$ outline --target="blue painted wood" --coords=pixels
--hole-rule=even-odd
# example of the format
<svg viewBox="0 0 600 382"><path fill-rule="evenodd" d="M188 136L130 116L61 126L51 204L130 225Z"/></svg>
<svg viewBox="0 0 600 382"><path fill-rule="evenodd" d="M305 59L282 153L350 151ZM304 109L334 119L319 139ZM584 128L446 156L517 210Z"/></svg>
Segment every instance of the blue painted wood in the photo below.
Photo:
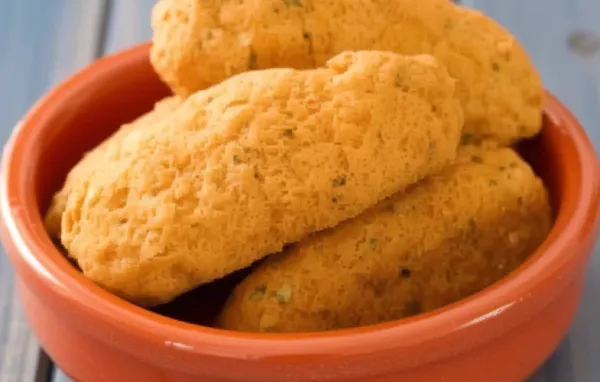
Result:
<svg viewBox="0 0 600 382"><path fill-rule="evenodd" d="M65 76L87 64L93 59L98 39L99 13L103 0L88 0L84 2L65 0L42 1L36 0L1 0L0 5L0 140L4 143L14 125L33 102L47 89ZM32 382L36 376L36 367L38 363L39 347L29 330L14 294L13 281L13 271L3 252L0 256L0 382Z"/></svg>
<svg viewBox="0 0 600 382"><path fill-rule="evenodd" d="M151 10L157 0L128 0L126 1L113 1L110 11L110 16L107 31L106 43L104 49L104 53L112 53L126 47L150 40L152 36L150 21Z"/></svg>
<svg viewBox="0 0 600 382"><path fill-rule="evenodd" d="M562 100L575 114L586 128L596 147L600 150L600 47L594 55L596 37L600 36L600 0L461 0L464 5L479 9L498 20L516 35L529 52L540 71L546 86ZM570 333L546 364L531 378L529 382L600 382L600 364L597 360L600 353L600 264L600 247L592 260L582 307ZM110 53L151 38L150 21L150 9L155 0L113 1L104 49ZM66 377L58 372L54 382L67 382ZM3 27L0 22L0 36Z"/></svg>

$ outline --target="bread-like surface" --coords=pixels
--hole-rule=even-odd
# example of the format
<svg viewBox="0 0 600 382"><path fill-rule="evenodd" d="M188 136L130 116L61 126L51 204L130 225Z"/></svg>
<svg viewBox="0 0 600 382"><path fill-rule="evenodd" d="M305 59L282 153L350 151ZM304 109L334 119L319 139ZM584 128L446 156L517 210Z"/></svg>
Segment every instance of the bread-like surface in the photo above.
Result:
<svg viewBox="0 0 600 382"><path fill-rule="evenodd" d="M383 199L454 161L463 121L462 111L454 93L455 82L432 56L404 56L380 52L341 53L328 62L326 68L305 71L277 69L244 73L190 97L171 115L161 122L129 133L124 139L109 146L101 159L103 170L84 175L71 190L62 220L62 243L87 276L114 293L140 305L161 304L190 289L245 267L268 254L280 251L285 244L297 241L309 233L331 227L362 212Z"/></svg>
<svg viewBox="0 0 600 382"><path fill-rule="evenodd" d="M499 24L477 11L460 7L447 0L212 0L160 0L154 9L152 18L153 30L152 63L161 77L178 94L185 96L243 71L276 67L309 68L318 67L335 54L348 50L380 50L406 54L432 54L447 66L451 76L458 79L457 92L465 111L465 131L478 139L494 138L505 145L524 137L534 136L541 129L542 86L538 73L520 43Z"/></svg>
<svg viewBox="0 0 600 382"><path fill-rule="evenodd" d="M227 329L255 332L313 332L375 324L433 310L468 296L493 283L517 267L541 244L551 228L551 213L545 188L526 163L511 149L485 150L469 147L459 151L459 160L439 174L431 177L381 203L352 220L347 221L332 229L314 234L281 253L268 258L236 288L220 315L218 325Z"/></svg>
<svg viewBox="0 0 600 382"><path fill-rule="evenodd" d="M87 176L97 169L97 165L103 165L101 159L102 155L106 152L106 148L124 139L131 130L144 127L161 120L167 116L183 103L182 99L177 96L171 96L157 102L153 110L143 115L132 122L121 126L117 131L96 147L85 154L82 158L71 170L67 176L62 188L53 197L49 208L46 213L44 222L47 231L52 238L59 239L60 235L61 218L65 208L68 196L70 193L74 182Z"/></svg>

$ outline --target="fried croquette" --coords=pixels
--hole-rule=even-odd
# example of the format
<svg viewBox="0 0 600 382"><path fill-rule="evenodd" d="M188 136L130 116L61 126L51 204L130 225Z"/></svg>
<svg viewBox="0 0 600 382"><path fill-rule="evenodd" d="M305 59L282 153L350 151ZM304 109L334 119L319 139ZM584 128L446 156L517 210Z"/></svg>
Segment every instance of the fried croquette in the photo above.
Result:
<svg viewBox="0 0 600 382"><path fill-rule="evenodd" d="M457 163L383 202L355 218L332 229L314 234L283 252L270 257L237 286L218 319L218 325L226 329L255 332L313 332L375 324L430 311L468 296L490 285L516 268L542 243L553 224L546 189L526 163L513 150L503 148L491 151L474 148L461 149Z"/></svg>
<svg viewBox="0 0 600 382"><path fill-rule="evenodd" d="M477 11L460 7L447 0L398 0L392 1L360 0L160 0L154 8L152 19L154 32L151 56L154 67L164 81L179 95L186 96L235 74L249 70L279 67L304 68L318 67L335 54L349 50L379 50L407 54L432 54L448 67L450 75L458 80L457 93L465 111L465 132L477 140L493 138L505 146L521 138L534 136L540 130L543 89L538 73L523 48L515 38L499 24Z"/></svg>
<svg viewBox="0 0 600 382"><path fill-rule="evenodd" d="M73 183L79 179L96 170L98 164L103 165L100 159L105 152L107 147L123 139L132 130L146 126L160 121L182 104L182 99L176 96L172 96L164 99L156 103L153 110L145 114L129 124L125 124L108 138L95 148L84 155L84 156L70 171L61 190L55 194L47 211L45 217L45 226L49 235L54 238L59 239L60 235L61 218L64 211L68 195L70 194Z"/></svg>
<svg viewBox="0 0 600 382"><path fill-rule="evenodd" d="M328 62L326 68L311 70L275 69L243 73L190 97L171 115L159 123L130 132L124 139L110 144L98 165L107 170L82 174L70 192L62 219L61 242L88 278L123 298L144 306L164 303L193 288L245 267L268 254L280 251L285 244L295 242L310 233L335 226L342 221L355 216L396 192L455 161L463 120L461 107L455 96L455 82L432 56L402 56L385 52L341 53Z"/></svg>

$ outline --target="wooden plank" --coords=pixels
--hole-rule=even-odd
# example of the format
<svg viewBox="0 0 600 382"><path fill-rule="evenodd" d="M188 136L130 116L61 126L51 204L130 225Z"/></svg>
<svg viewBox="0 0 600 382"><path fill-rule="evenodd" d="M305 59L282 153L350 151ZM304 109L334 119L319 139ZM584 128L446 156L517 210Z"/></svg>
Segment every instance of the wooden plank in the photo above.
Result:
<svg viewBox="0 0 600 382"><path fill-rule="evenodd" d="M150 14L152 6L155 4L155 0L128 0L124 1L120 0L114 1L108 0L107 22L105 26L105 33L102 37L102 47L101 54L111 54L128 47L151 39L152 35L150 24ZM60 369L55 368L52 378L52 382L70 382L70 380Z"/></svg>
<svg viewBox="0 0 600 382"><path fill-rule="evenodd" d="M32 103L51 86L69 74L87 64L94 58L98 43L98 29L100 17L103 7L103 0L90 0L83 2L68 0L42 1L36 0L0 1L0 83L4 91L0 92L0 139L5 142L13 126ZM36 380L36 368L38 364L39 348L26 323L14 293L12 268L4 255L0 255L0 382L27 382Z"/></svg>
<svg viewBox="0 0 600 382"><path fill-rule="evenodd" d="M150 20L151 10L157 0L133 0L121 1L117 0L111 2L109 21L107 27L106 43L104 49L104 53L113 53L119 50L151 39L152 35Z"/></svg>
<svg viewBox="0 0 600 382"><path fill-rule="evenodd" d="M569 107L583 124L598 150L600 146L600 2L596 0L503 0L462 0L464 5L480 9L500 22L515 34L525 46L540 71L546 86ZM597 247L591 263L582 306L568 337L554 355L531 381L561 382L565 381L586 382L600 381L600 363L596 360L600 352L600 281L600 247Z"/></svg>

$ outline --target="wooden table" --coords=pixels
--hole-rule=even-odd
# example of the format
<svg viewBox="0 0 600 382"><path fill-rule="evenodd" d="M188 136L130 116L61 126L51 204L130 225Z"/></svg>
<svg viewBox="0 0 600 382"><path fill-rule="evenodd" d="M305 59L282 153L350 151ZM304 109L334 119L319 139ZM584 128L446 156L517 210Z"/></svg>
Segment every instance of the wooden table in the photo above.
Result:
<svg viewBox="0 0 600 382"><path fill-rule="evenodd" d="M150 38L149 13L155 0L0 0L0 138L4 143L13 125L34 101L57 82L101 56ZM594 141L596 148L600 148L600 0L462 0L465 5L483 10L509 28L524 43L542 74L546 87L558 95L578 117ZM568 336L542 369L532 378L531 382L600 382L600 246L592 260L585 297L577 319ZM64 382L68 380L39 349L28 328L14 294L11 266L4 256L0 254L0 382L59 381Z"/></svg>

